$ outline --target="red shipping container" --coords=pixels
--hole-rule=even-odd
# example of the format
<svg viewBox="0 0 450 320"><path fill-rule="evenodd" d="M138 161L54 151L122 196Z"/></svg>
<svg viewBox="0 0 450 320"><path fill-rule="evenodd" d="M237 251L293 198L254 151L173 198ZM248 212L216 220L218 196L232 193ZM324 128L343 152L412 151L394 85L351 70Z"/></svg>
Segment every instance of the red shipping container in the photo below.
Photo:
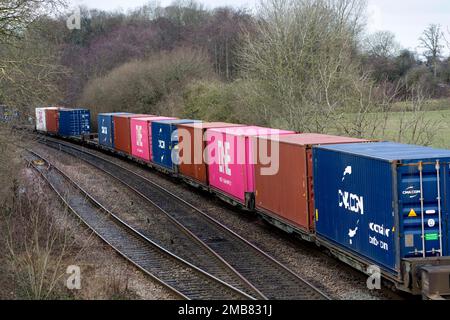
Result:
<svg viewBox="0 0 450 320"><path fill-rule="evenodd" d="M273 135L295 134L296 132L251 126L246 127L241 127L210 129L207 130L207 149L206 153L207 157L209 181L211 188L223 194L237 202L252 208L253 194L255 190L254 183L254 166L256 162L254 159L254 142L250 137Z"/></svg>
<svg viewBox="0 0 450 320"><path fill-rule="evenodd" d="M148 161L152 161L152 151L151 124L153 121L170 120L177 119L172 117L151 116L147 117L130 118L131 134L131 154L136 157Z"/></svg>
<svg viewBox="0 0 450 320"><path fill-rule="evenodd" d="M273 160L277 160L275 156L279 154L277 163L271 163L272 169L269 175L264 169L268 169L269 165L265 164L259 158L255 167L255 205L257 209L271 216L307 233L314 230L314 203L312 147L317 145L370 142L366 140L317 134L298 134L276 137L257 137L259 147L266 144Z"/></svg>
<svg viewBox="0 0 450 320"><path fill-rule="evenodd" d="M114 145L115 149L126 153L131 155L131 140L130 119L133 118L145 117L149 117L152 115L126 114L120 115L113 115L114 131Z"/></svg>
<svg viewBox="0 0 450 320"><path fill-rule="evenodd" d="M205 122L201 123L194 123L178 125L178 132L179 142L178 146L180 151L180 161L179 170L180 174L196 182L206 186L208 185L207 168L204 156L204 152L207 145L206 142L206 133L207 129L217 128L238 127L242 127L246 125L233 124L220 122Z"/></svg>
<svg viewBox="0 0 450 320"><path fill-rule="evenodd" d="M46 108L45 111L46 114L45 118L46 124L46 131L52 133L58 133L59 119L59 111L61 108L56 107L52 107L50 108Z"/></svg>

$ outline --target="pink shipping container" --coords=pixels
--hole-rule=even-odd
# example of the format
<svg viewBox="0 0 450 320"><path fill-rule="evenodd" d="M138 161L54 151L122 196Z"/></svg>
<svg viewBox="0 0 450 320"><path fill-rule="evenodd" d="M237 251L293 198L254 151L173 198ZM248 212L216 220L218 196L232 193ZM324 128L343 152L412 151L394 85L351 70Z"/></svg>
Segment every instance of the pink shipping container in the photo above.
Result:
<svg viewBox="0 0 450 320"><path fill-rule="evenodd" d="M207 147L206 154L208 166L209 182L212 189L232 200L245 206L252 209L254 204L255 180L255 163L254 154L255 140L251 137L293 134L296 132L251 126L245 127L217 128L207 130Z"/></svg>
<svg viewBox="0 0 450 320"><path fill-rule="evenodd" d="M152 151L151 123L154 121L170 120L177 119L172 117L152 116L146 117L132 118L130 122L131 138L131 151L132 155L138 158L148 161L152 161L152 156L151 149Z"/></svg>

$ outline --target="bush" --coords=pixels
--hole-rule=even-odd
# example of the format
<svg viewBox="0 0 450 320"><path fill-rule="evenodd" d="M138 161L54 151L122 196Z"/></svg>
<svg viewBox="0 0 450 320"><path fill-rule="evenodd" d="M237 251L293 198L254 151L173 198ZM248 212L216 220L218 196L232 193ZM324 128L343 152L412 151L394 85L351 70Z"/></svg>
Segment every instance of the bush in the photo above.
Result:
<svg viewBox="0 0 450 320"><path fill-rule="evenodd" d="M90 81L84 90L80 105L91 109L94 116L101 112L107 112L124 111L138 113L174 115L181 113L181 106L175 105L168 113L167 106L168 101L177 101L176 96L180 95L186 85L192 80L212 78L213 73L204 53L192 49L180 48L171 52L154 55L145 60L129 62L113 70L106 76Z"/></svg>
<svg viewBox="0 0 450 320"><path fill-rule="evenodd" d="M271 125L270 119L266 117L264 110L260 108L261 100L266 98L252 91L252 86L250 82L246 81L238 80L231 83L225 83L217 80L215 81L197 81L187 86L183 95L183 116L190 118L201 119L205 121L221 121L252 125Z"/></svg>

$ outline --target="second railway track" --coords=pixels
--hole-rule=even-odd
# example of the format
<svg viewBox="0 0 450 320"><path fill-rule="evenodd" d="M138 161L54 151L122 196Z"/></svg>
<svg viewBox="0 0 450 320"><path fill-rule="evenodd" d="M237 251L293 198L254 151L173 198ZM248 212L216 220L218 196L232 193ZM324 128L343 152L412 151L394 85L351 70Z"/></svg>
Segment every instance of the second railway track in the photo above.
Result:
<svg viewBox="0 0 450 320"><path fill-rule="evenodd" d="M253 299L248 294L227 284L221 280L178 257L152 241L110 212L94 199L83 189L66 175L47 160L35 152L29 150L26 158L33 167L49 184L71 211L75 214L96 234L104 241L129 261L180 297L187 299Z"/></svg>
<svg viewBox="0 0 450 320"><path fill-rule="evenodd" d="M46 137L39 139L41 143L74 156L88 163L113 177L140 195L167 214L178 223L182 225L225 261L254 288L260 293L260 298L275 299L304 300L311 300L328 299L328 297L317 288L294 273L274 259L217 221L156 183L105 158L89 151L82 147Z"/></svg>

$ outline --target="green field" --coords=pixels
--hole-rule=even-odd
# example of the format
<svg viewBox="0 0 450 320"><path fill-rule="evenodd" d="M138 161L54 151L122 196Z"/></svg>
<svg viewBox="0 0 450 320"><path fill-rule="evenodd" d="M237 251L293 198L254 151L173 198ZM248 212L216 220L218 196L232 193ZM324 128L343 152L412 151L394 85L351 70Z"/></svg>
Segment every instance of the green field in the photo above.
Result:
<svg viewBox="0 0 450 320"><path fill-rule="evenodd" d="M430 132L431 138L429 139L424 138L428 142L422 144L428 144L434 147L450 149L450 109L445 110L433 111L426 111L423 116L423 123L427 123L430 125L425 129ZM414 117L412 114L404 114L400 112L391 112L389 118L387 128L383 136L377 136L381 139L397 140L401 121L403 118L403 123L406 123L407 131L410 136L412 128L408 127L408 120ZM415 121L409 121L412 123Z"/></svg>
<svg viewBox="0 0 450 320"><path fill-rule="evenodd" d="M338 125L330 130L329 134L349 135L366 138L430 146L440 148L450 149L450 99L436 99L423 102L421 111L403 111L411 108L406 102L400 102L393 105L392 111L384 114L380 113L370 113L363 116L364 120L359 130L360 134L355 133L351 134L344 130L340 129ZM357 123L358 114L346 114L344 121L344 126L352 129L352 133L356 128L355 123Z"/></svg>

